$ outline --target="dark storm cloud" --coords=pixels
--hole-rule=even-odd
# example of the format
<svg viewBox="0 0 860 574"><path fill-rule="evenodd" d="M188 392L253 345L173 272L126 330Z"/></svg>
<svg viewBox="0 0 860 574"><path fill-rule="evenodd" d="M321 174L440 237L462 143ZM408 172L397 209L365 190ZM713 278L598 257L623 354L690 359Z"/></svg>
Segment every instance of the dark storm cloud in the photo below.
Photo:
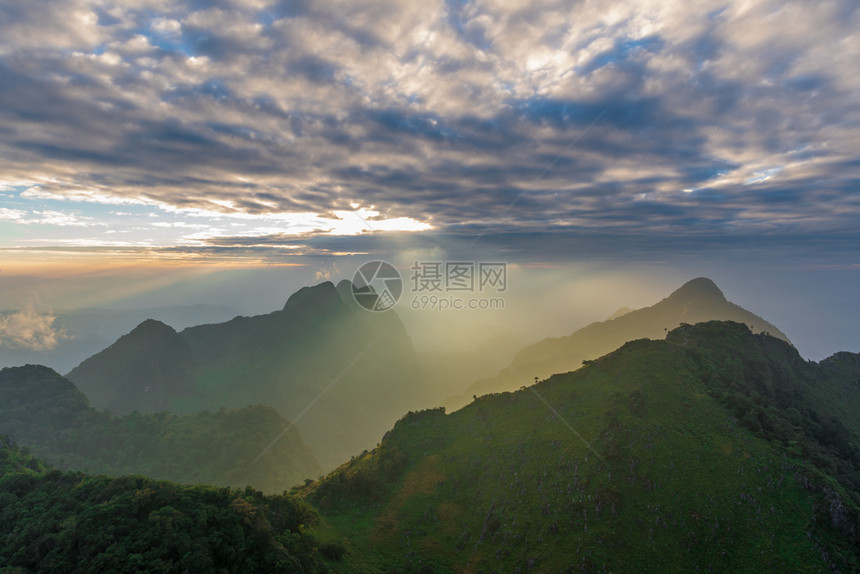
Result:
<svg viewBox="0 0 860 574"><path fill-rule="evenodd" d="M510 7L482 1L412 2L132 2L114 5L69 0L50 3L2 3L0 65L0 180L30 186L34 197L145 201L169 209L200 209L228 214L327 213L356 206L378 209L380 218L407 217L437 228L495 236L509 228L520 234L594 232L608 225L631 237L668 232L695 236L732 230L752 234L842 229L857 217L858 141L860 118L857 99L858 17L850 2L694 6L615 2L612 18L583 4L552 2ZM245 238L232 246L259 245Z"/></svg>

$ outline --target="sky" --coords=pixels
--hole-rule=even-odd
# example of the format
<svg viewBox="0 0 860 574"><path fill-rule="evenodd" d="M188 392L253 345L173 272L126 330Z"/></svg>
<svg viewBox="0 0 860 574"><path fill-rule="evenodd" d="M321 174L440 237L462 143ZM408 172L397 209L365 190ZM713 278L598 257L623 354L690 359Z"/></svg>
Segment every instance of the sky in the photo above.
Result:
<svg viewBox="0 0 860 574"><path fill-rule="evenodd" d="M860 6L854 0L813 2L749 1L742 2L445 0L185 1L0 0L0 288L19 294L23 276L49 278L66 297L35 296L45 306L230 302L243 312L284 300L291 289L323 279L350 278L363 260L388 259L403 269L418 260L505 261L519 279L523 314L541 319L530 328L560 335L621 305L651 304L691 277L709 275L736 301L776 323L811 357L842 349L860 351L860 334L848 318L860 311L860 193ZM27 297L14 296L0 308L22 307Z"/></svg>

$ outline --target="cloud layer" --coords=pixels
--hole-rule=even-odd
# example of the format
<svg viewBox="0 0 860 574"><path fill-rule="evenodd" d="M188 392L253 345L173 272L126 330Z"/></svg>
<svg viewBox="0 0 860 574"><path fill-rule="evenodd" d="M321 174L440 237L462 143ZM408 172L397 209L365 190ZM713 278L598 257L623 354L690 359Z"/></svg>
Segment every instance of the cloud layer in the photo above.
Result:
<svg viewBox="0 0 860 574"><path fill-rule="evenodd" d="M214 249L283 246L311 234L354 234L353 209L367 231L434 229L447 234L565 235L597 232L628 236L742 237L846 234L860 215L860 74L860 11L856 2L729 2L442 0L195 1L139 0L117 3L83 0L20 3L0 2L0 183L8 205L0 213L7 225L63 226L67 231L34 238L48 244L105 239L98 223L130 233L110 245L199 246Z"/></svg>
<svg viewBox="0 0 860 574"><path fill-rule="evenodd" d="M0 316L0 346L39 351L46 351L55 348L59 341L66 336L64 331L53 326L55 317L49 314L38 313L33 307L28 307L20 311Z"/></svg>

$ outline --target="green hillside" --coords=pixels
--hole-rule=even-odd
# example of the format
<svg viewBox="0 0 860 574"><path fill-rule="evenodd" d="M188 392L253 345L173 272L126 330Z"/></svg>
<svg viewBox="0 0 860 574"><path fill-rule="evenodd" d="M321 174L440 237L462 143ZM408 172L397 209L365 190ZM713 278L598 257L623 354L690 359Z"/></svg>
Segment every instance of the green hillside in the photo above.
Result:
<svg viewBox="0 0 860 574"><path fill-rule="evenodd" d="M790 344L735 323L712 322L673 330L664 341L637 340L573 373L557 375L520 391L482 396L463 409L447 415L440 409L411 413L399 421L377 449L357 457L301 492L324 516L314 533L344 539L354 572L847 572L860 570L860 460L854 428L860 415L853 407L860 393L858 356L845 354L819 364L804 362Z"/></svg>
<svg viewBox="0 0 860 574"><path fill-rule="evenodd" d="M138 477L113 478L61 472L48 467L0 436L0 573L106 572L177 573L187 572L310 573L328 572L327 557L339 557L339 545L321 545L306 532L306 526L316 521L316 513L304 503L288 496L266 496L252 489L236 490L206 486L185 486Z"/></svg>
<svg viewBox="0 0 860 574"><path fill-rule="evenodd" d="M269 492L281 492L306 478L320 475L319 465L297 430L270 407L259 406L182 415L166 413L146 414L134 413L120 417L90 407L85 396L69 381L47 367L29 366L0 369L0 432L31 448L34 454L62 468L111 475L138 474L185 483L236 486L250 485ZM282 433L286 434L268 450L262 450Z"/></svg>

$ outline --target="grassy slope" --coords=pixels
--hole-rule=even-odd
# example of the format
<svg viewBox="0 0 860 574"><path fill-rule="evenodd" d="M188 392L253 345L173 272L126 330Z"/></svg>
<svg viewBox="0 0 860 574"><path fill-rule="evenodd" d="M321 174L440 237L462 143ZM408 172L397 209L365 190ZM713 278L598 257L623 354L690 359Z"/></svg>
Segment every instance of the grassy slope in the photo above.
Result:
<svg viewBox="0 0 860 574"><path fill-rule="evenodd" d="M564 572L583 571L691 572L695 571L752 572L770 571L823 572L832 564L849 571L858 566L856 507L851 490L834 479L834 449L803 437L799 423L783 441L738 419L724 396L728 379L743 384L749 368L769 366L773 373L801 369L797 385L812 372L793 364L789 346L736 325L716 323L673 333L667 341L636 341L578 371L554 376L530 389L484 397L448 416L437 410L411 414L400 421L377 450L357 458L303 492L326 516L318 534L345 536L356 571ZM803 451L817 444L822 451L816 468ZM747 355L732 363L731 352ZM816 401L808 392L802 398Z"/></svg>

